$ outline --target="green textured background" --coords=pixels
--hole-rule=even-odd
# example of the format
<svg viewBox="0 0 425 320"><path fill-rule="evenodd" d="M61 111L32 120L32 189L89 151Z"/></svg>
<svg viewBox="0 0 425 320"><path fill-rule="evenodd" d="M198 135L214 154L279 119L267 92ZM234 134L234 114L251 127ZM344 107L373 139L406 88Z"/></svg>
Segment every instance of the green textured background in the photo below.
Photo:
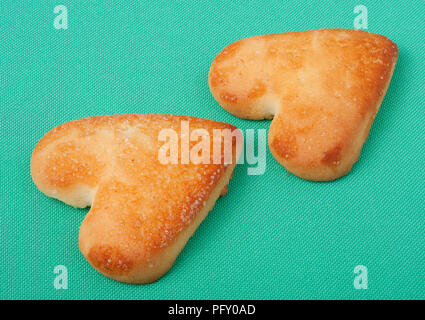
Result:
<svg viewBox="0 0 425 320"><path fill-rule="evenodd" d="M425 298L425 207L424 203L425 71L424 39L425 1L274 1L133 1L32 1L2 0L0 6L1 207L0 297L60 299L88 298L157 299L253 299L346 298L350 299L403 298ZM398 44L399 60L389 89L358 162L347 176L331 183L312 183L290 175L267 152L267 169L263 176L247 176L247 165L238 166L227 195L220 200L182 252L170 272L154 284L139 286L123 284L107 279L90 267L78 250L78 228L88 210L75 209L41 194L32 183L29 170L31 152L39 139L50 129L64 122L87 116L121 113L158 113L187 114L231 123L241 128L268 128L269 121L254 122L233 117L221 108L210 95L207 80L210 63L226 44L253 35L323 28L353 28L354 7L359 4L367 5L369 31L385 35ZM368 267L369 290L354 290L354 267L360 263ZM53 285L55 265L65 265L69 271L69 290L56 290ZM69 30L53 29L54 5L67 5Z"/></svg>

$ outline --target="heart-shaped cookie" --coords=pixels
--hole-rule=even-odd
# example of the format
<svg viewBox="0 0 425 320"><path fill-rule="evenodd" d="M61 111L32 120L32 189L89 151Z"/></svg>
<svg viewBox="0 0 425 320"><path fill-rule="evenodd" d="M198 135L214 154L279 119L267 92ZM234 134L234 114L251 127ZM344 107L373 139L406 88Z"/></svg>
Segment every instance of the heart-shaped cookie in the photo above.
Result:
<svg viewBox="0 0 425 320"><path fill-rule="evenodd" d="M321 30L265 35L243 39L228 46L220 52L212 63L209 75L209 86L214 97L223 108L238 117L257 120L273 118L269 131L268 142L270 150L278 162L295 175L308 180L333 180L346 174L357 160L390 82L398 54L397 46L391 41L383 36L362 31L338 29L330 30Z"/></svg>
<svg viewBox="0 0 425 320"><path fill-rule="evenodd" d="M225 192L239 152L236 141L231 138L230 161L226 162L225 155L220 162L212 155L194 163L183 158L183 148L191 151L194 156L202 149L196 147L200 136L205 143L212 141L214 131L227 130L241 136L241 132L231 125L192 117L165 115L116 115L94 117L68 122L52 130L44 136L36 146L31 159L31 174L36 185L43 193L76 207L92 206L80 227L79 242L80 250L92 266L104 275L119 281L134 283L148 283L156 280L170 269L174 261L190 237L211 209L221 193ZM161 148L170 143L168 153L178 150L171 163L165 164L161 158ZM220 140L214 140L216 147L224 146ZM165 138L174 136L180 141ZM187 142L185 148L182 140Z"/></svg>

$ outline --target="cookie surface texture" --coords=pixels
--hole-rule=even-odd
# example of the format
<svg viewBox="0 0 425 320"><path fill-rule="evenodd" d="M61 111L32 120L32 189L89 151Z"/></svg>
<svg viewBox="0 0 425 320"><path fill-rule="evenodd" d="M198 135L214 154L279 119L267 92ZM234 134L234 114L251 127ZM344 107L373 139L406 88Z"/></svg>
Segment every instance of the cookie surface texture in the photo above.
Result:
<svg viewBox="0 0 425 320"><path fill-rule="evenodd" d="M398 47L384 36L356 30L332 29L318 30L257 36L240 40L229 45L217 55L211 66L209 74L209 85L212 95L223 108L238 117L257 120L264 119L273 119L269 131L268 142L271 152L277 161L293 174L308 180L324 181L336 179L348 173L359 157L361 149L369 133L370 128L381 104L391 79L398 55Z"/></svg>
<svg viewBox="0 0 425 320"><path fill-rule="evenodd" d="M163 164L159 159L160 150L168 140L161 141L159 137L162 129L171 130L182 140L199 128L206 136L216 129L241 132L231 125L193 117L166 115L116 115L91 117L65 123L47 133L34 149L31 161L31 174L34 182L42 193L76 207L91 207L80 228L79 235L80 250L89 263L97 270L108 277L119 281L131 283L147 283L155 281L168 271L192 234L213 207L216 200L225 191L235 165L238 152L235 139L231 140L231 163L222 161L208 163L204 157L202 162L181 163L182 154L178 154L177 163ZM191 138L188 151L199 142ZM182 123L189 129L185 134Z"/></svg>

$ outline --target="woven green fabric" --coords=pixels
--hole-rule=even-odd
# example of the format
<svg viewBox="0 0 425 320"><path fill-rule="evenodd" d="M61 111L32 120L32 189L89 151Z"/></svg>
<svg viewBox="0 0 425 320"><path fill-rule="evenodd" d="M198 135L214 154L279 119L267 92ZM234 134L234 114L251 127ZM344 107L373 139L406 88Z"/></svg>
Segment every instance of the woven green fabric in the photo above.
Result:
<svg viewBox="0 0 425 320"><path fill-rule="evenodd" d="M313 0L302 3L294 0L243 1L229 0L189 1L70 1L28 1L2 0L0 6L1 205L0 298L87 299L274 299L328 298L365 299L425 298L425 148L425 75L424 35L425 1L331 1ZM269 128L270 121L247 121L232 116L217 104L209 92L207 78L209 67L216 54L225 46L239 39L254 35L324 28L353 28L354 6L364 4L368 10L368 31L385 35L399 45L399 60L389 89L358 162L347 176L330 183L313 183L293 176L277 163L267 150L267 171L261 176L247 176L247 165L237 166L227 195L220 200L181 253L171 271L156 283L140 286L118 283L99 274L84 259L78 248L78 229L88 209L76 209L42 195L32 183L29 166L32 151L37 142L48 130L67 121L87 116L121 113L147 113L184 114L231 123L242 129ZM353 285L354 267L362 264L368 268L368 290L356 290ZM55 30L53 7L60 4L68 7L68 30ZM65 265L69 273L68 290L57 290L53 285L56 265Z"/></svg>

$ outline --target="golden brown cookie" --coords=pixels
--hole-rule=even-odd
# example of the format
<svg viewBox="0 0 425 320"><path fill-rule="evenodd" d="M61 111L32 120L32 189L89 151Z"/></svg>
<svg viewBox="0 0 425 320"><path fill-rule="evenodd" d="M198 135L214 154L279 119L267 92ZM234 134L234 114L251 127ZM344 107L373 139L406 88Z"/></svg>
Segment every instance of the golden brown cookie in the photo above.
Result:
<svg viewBox="0 0 425 320"><path fill-rule="evenodd" d="M212 135L213 129L225 129L241 134L233 125L193 117L166 115L116 115L85 118L65 123L47 133L36 146L31 159L31 172L34 183L43 193L75 207L92 206L80 227L79 242L80 250L91 265L101 273L116 280L131 283L148 283L156 280L169 270L181 250L214 205L215 201L226 188L236 163L238 152L234 138L231 143L231 164L215 163L162 164L158 157L160 148L164 146L165 141L161 142L159 136L163 129L172 129L180 136L183 121L189 126L191 135L197 128ZM189 147L196 145L197 141L190 141Z"/></svg>
<svg viewBox="0 0 425 320"><path fill-rule="evenodd" d="M272 119L268 139L269 148L278 162L295 175L308 180L332 180L347 174L359 157L361 149L368 135L371 126L389 85L398 55L397 46L384 36L356 30L326 29L320 30L258 36L243 39L229 45L219 53L213 62L209 74L209 86L214 97L223 108L239 117L249 119Z"/></svg>

